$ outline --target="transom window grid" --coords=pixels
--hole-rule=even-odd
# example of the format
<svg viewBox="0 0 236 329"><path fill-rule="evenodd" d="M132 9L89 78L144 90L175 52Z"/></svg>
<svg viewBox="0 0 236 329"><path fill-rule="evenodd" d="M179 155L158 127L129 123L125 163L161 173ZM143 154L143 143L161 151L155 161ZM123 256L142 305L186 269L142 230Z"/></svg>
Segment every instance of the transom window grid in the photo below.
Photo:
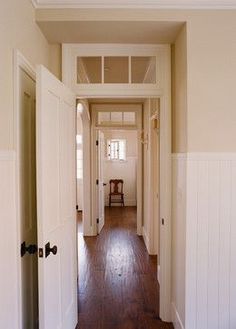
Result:
<svg viewBox="0 0 236 329"><path fill-rule="evenodd" d="M125 161L126 159L126 140L124 139L109 139L111 140L107 140L107 159L111 161Z"/></svg>
<svg viewBox="0 0 236 329"><path fill-rule="evenodd" d="M153 85L157 83L157 56L143 56L77 56L77 84L148 84Z"/></svg>
<svg viewBox="0 0 236 329"><path fill-rule="evenodd" d="M99 126L108 126L123 127L121 126L130 127L135 127L137 123L137 117L136 119L137 113L134 111L118 111L120 110L112 111L108 111L103 110L105 111L98 111L97 114L96 125Z"/></svg>

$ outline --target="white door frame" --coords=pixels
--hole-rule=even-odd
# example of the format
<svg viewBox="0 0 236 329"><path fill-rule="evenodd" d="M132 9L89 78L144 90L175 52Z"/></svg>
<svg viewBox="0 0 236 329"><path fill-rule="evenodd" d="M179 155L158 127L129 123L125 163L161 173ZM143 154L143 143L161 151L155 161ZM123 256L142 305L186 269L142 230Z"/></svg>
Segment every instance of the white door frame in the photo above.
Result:
<svg viewBox="0 0 236 329"><path fill-rule="evenodd" d="M92 121L91 132L91 163L92 161L91 170L91 176L92 196L91 201L92 199L92 217L93 231L94 235L97 235L96 210L97 199L96 188L97 170L96 165L97 158L96 157L96 132L100 130L133 130L137 131L137 139L141 133L142 129L142 114L136 108L135 113L136 111L137 121L136 126L132 127L124 127L126 126L118 127L111 126L99 127L96 126L96 111L91 110ZM140 237L142 234L142 219L143 215L142 192L142 179L143 175L142 168L143 168L142 163L142 144L138 141L138 145L137 168L137 233ZM105 97L109 99L111 97ZM141 104L136 104L139 106Z"/></svg>
<svg viewBox="0 0 236 329"><path fill-rule="evenodd" d="M170 85L171 81L170 68L170 63L166 63L169 73L170 74L166 74L165 83L167 92L163 95L150 95L150 98L160 98L160 168L157 168L160 172L160 229L159 233L160 237L160 266L159 270L160 296L160 317L163 321L172 322L171 313L171 190L172 183L171 168L171 100ZM96 130L105 129L118 129L114 127L113 128L95 127L92 124L91 133L91 179L92 193L91 197L92 203L92 209L93 235L97 235L96 212L96 200L97 196L96 191L96 167L95 163L96 159ZM138 193L140 193L141 201L137 201L142 204L142 180L137 180L139 183ZM142 149L141 143L139 143L139 156ZM142 173L142 163L138 170ZM139 159L142 159L142 155L138 157L138 163L140 163Z"/></svg>
<svg viewBox="0 0 236 329"><path fill-rule="evenodd" d="M16 219L17 241L17 251L16 249L17 257L17 283L18 289L16 298L18 302L18 321L19 329L23 329L22 326L22 314L23 310L22 299L21 274L21 262L20 251L21 239L20 206L20 202L19 198L20 192L20 147L19 143L20 139L20 106L19 108L20 100L19 92L20 90L20 69L26 72L32 80L36 81L36 72L32 65L29 62L19 51L15 49L13 54L14 58L14 69L13 73L14 89L14 110L15 114L14 119L14 145L16 152L15 170L16 172L16 181L15 185L16 191Z"/></svg>
<svg viewBox="0 0 236 329"><path fill-rule="evenodd" d="M73 78L76 74L74 57L78 56L78 46L80 50L82 45L63 45L63 81L76 92L78 97L93 98L115 98L119 97L152 98L160 98L160 217L161 221L160 226L160 269L159 273L160 287L160 316L162 320L171 322L171 230L171 190L172 186L171 167L171 58L170 45L158 45L155 49L155 55L158 49L161 51L159 64L160 84L157 89L149 90L145 90L133 87L127 91L127 84L121 89L117 89L116 85L106 89L101 89L105 86L96 87L92 86L92 93L86 90L81 91L80 87L75 86ZM94 183L93 170L95 149L96 145L92 142L91 147L91 203L95 205L96 187ZM99 48L96 50L99 45L86 45L84 56L92 53L95 54L95 50L99 52ZM94 129L91 129L91 140L95 141ZM91 218L96 218L92 207L91 212ZM117 55L117 51L113 44L112 52ZM134 55L137 55L137 49L133 47ZM96 230L93 224L93 235L96 235ZM71 46L75 51L72 55L70 48ZM144 48L148 47L145 44Z"/></svg>
<svg viewBox="0 0 236 329"><path fill-rule="evenodd" d="M90 165L91 161L90 148L90 120L89 107L88 102L84 99L77 99L77 106L80 102L84 108L80 114L82 121L82 133L83 139L82 137L83 149L83 216L82 224L83 226L83 236L93 236L93 230L91 218L91 183L90 185L91 178L91 174Z"/></svg>

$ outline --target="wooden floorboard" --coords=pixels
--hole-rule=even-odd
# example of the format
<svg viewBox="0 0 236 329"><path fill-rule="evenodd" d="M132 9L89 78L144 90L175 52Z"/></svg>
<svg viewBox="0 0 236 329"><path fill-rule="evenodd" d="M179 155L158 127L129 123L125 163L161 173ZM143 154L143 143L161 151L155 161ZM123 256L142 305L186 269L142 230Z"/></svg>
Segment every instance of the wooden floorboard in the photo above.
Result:
<svg viewBox="0 0 236 329"><path fill-rule="evenodd" d="M142 237L138 237L136 233L136 207L112 207L106 209L106 216L105 225L99 236L95 237L88 237L84 238L81 233L78 234L79 248L79 286L78 290L79 308L79 322L77 329L171 329L174 327L170 324L164 323L159 320L159 288L157 280L157 258L154 256L149 256L145 247Z"/></svg>

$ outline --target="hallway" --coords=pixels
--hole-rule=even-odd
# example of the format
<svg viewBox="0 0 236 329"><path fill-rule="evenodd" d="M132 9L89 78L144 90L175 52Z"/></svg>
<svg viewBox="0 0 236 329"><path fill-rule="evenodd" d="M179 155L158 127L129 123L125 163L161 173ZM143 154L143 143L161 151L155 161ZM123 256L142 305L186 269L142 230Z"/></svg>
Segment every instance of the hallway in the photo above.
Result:
<svg viewBox="0 0 236 329"><path fill-rule="evenodd" d="M147 252L142 238L136 235L136 207L112 207L106 209L106 222L101 234L97 237L89 237L83 238L81 233L78 234L79 252L79 324L77 329L172 329L172 325L162 323L158 318L158 284L156 278L157 265L155 256L149 256Z"/></svg>

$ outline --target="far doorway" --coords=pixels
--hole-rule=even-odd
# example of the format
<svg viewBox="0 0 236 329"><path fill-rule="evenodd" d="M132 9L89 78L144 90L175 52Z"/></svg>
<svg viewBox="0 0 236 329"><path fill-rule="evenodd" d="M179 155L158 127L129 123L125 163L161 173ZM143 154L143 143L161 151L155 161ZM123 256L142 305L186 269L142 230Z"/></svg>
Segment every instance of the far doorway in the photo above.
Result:
<svg viewBox="0 0 236 329"><path fill-rule="evenodd" d="M105 215L111 207L131 207L137 214L137 172L138 150L137 130L126 130L104 129L98 131L98 146L97 150L98 154L98 202L99 200L98 209L99 218L98 225L98 233L100 233L105 221ZM136 229L137 227L137 221L136 223Z"/></svg>

